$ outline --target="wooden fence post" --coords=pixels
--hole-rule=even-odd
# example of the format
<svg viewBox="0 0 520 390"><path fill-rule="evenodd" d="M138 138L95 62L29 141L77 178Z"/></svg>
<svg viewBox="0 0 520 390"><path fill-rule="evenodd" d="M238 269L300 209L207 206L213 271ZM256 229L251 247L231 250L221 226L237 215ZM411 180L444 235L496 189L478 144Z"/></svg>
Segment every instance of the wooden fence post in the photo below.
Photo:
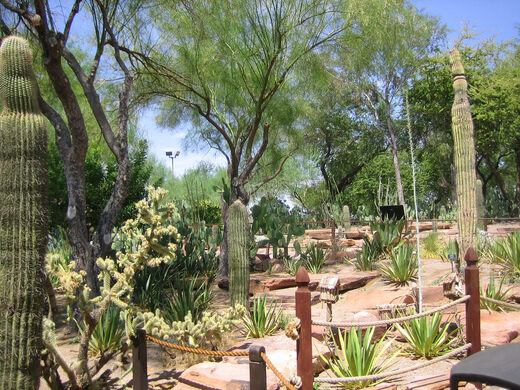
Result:
<svg viewBox="0 0 520 390"><path fill-rule="evenodd" d="M336 237L336 225L335 220L332 220L331 223L331 243L332 245L335 241Z"/></svg>
<svg viewBox="0 0 520 390"><path fill-rule="evenodd" d="M142 329L138 329L136 335L132 337L132 348L133 370L133 390L148 390L147 367L147 356L146 335L146 331Z"/></svg>
<svg viewBox="0 0 520 390"><path fill-rule="evenodd" d="M249 359L250 385L249 390L267 390L266 368L266 364L261 355L262 352L265 353L265 347L257 345L252 345L249 350Z"/></svg>
<svg viewBox="0 0 520 390"><path fill-rule="evenodd" d="M479 352L481 349L480 314L480 302L479 279L479 271L477 266L478 256L473 248L469 248L465 255L466 266L465 269L465 291L466 295L470 295L470 299L466 303L466 338L472 345L468 352L469 355Z"/></svg>
<svg viewBox="0 0 520 390"><path fill-rule="evenodd" d="M313 390L313 384L312 349L311 324L311 294L308 286L310 281L309 275L307 271L304 267L300 267L296 275L295 280L298 286L295 294L296 306L296 317L298 317L301 325L299 335L296 346L297 348L297 375L301 378L302 382L301 390Z"/></svg>

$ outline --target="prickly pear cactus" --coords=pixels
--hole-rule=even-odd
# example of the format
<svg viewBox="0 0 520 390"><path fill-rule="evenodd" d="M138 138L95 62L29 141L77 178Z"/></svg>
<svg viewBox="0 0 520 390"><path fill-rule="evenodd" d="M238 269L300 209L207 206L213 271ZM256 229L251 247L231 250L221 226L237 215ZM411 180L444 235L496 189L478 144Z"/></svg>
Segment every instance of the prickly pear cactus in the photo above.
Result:
<svg viewBox="0 0 520 390"><path fill-rule="evenodd" d="M249 257L250 235L250 230L248 218L248 211L243 203L237 200L229 207L228 214L228 242L229 254L230 276L230 288L232 305L240 304L247 308L249 307Z"/></svg>
<svg viewBox="0 0 520 390"><path fill-rule="evenodd" d="M475 152L474 139L474 130L467 90L467 84L460 54L456 48L450 52L450 60L452 68L454 95L454 102L452 108L452 130L454 142L454 160L456 172L456 186L458 210L458 218L460 254L459 258L463 259L466 252L470 247L476 248L476 231L477 219L476 196Z"/></svg>
<svg viewBox="0 0 520 390"><path fill-rule="evenodd" d="M47 138L44 119L39 110L36 81L32 67L31 51L26 41L18 37L8 37L2 43L0 50L0 97L3 109L0 116L0 302L0 389L37 389L39 385L40 367L39 363L42 346L43 291L43 274L47 235L46 190L47 181L46 158Z"/></svg>

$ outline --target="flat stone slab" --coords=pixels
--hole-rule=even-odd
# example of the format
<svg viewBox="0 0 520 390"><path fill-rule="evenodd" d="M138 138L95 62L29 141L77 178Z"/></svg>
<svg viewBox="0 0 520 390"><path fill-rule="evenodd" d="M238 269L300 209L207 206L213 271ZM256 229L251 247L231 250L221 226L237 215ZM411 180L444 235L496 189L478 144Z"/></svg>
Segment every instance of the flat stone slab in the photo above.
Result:
<svg viewBox="0 0 520 390"><path fill-rule="evenodd" d="M511 341L519 336L520 332L520 312L489 312L486 310L481 310L481 342L485 345L499 345L511 342Z"/></svg>
<svg viewBox="0 0 520 390"><path fill-rule="evenodd" d="M250 293L253 294L289 288L297 286L295 277L282 275L255 275L250 278ZM380 275L377 271L344 271L339 273L330 274L339 278L339 285L340 292L343 292L362 287L372 280L376 278ZM316 290L323 275L330 275L328 274L310 274L310 281L309 288L311 291ZM229 290L229 281L226 277L218 281L218 286L223 289Z"/></svg>
<svg viewBox="0 0 520 390"><path fill-rule="evenodd" d="M273 301L281 304L286 308L286 306L294 307L295 303L295 295L297 287L292 287L283 289L264 292L259 292L255 294L255 297L261 297L267 295L269 301ZM320 302L319 299L320 293L316 291L311 291L311 305L314 305Z"/></svg>

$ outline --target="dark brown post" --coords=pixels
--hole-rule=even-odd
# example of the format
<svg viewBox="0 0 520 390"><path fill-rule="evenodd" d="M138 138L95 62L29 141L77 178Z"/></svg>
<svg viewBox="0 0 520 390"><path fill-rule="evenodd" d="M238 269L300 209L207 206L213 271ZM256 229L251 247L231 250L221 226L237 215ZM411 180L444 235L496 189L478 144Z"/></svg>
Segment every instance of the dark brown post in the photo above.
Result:
<svg viewBox="0 0 520 390"><path fill-rule="evenodd" d="M467 342L471 342L472 346L468 351L468 355L469 355L479 352L481 349L480 314L480 302L479 279L479 271L477 266L478 256L473 248L469 248L466 253L465 258L466 263L465 274L465 288L466 295L470 295L470 299L466 303L466 334Z"/></svg>
<svg viewBox="0 0 520 390"><path fill-rule="evenodd" d="M262 346L254 345L249 348L249 357L250 385L249 390L267 390L266 368L266 364L261 355L261 353L265 353L265 348Z"/></svg>
<svg viewBox="0 0 520 390"><path fill-rule="evenodd" d="M298 287L295 294L296 306L296 317L298 317L301 325L299 335L297 342L297 375L301 378L302 382L301 390L313 390L313 384L312 349L311 324L311 294L308 286L310 281L309 275L307 271L304 267L300 267L296 275L295 281Z"/></svg>
<svg viewBox="0 0 520 390"><path fill-rule="evenodd" d="M142 329L138 329L136 335L132 337L132 347L133 369L133 390L148 390L147 369L147 356L146 335L146 331Z"/></svg>

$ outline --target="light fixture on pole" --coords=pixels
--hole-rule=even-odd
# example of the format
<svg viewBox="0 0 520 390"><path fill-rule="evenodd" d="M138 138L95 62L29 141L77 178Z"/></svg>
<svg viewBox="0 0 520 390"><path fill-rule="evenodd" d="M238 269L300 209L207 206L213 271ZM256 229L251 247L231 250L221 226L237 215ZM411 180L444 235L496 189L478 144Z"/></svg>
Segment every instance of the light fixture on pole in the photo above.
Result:
<svg viewBox="0 0 520 390"><path fill-rule="evenodd" d="M172 151L166 151L166 156L170 158L171 159L172 167L172 176L174 176L174 159L179 156L180 152L181 151L176 151L174 155Z"/></svg>

